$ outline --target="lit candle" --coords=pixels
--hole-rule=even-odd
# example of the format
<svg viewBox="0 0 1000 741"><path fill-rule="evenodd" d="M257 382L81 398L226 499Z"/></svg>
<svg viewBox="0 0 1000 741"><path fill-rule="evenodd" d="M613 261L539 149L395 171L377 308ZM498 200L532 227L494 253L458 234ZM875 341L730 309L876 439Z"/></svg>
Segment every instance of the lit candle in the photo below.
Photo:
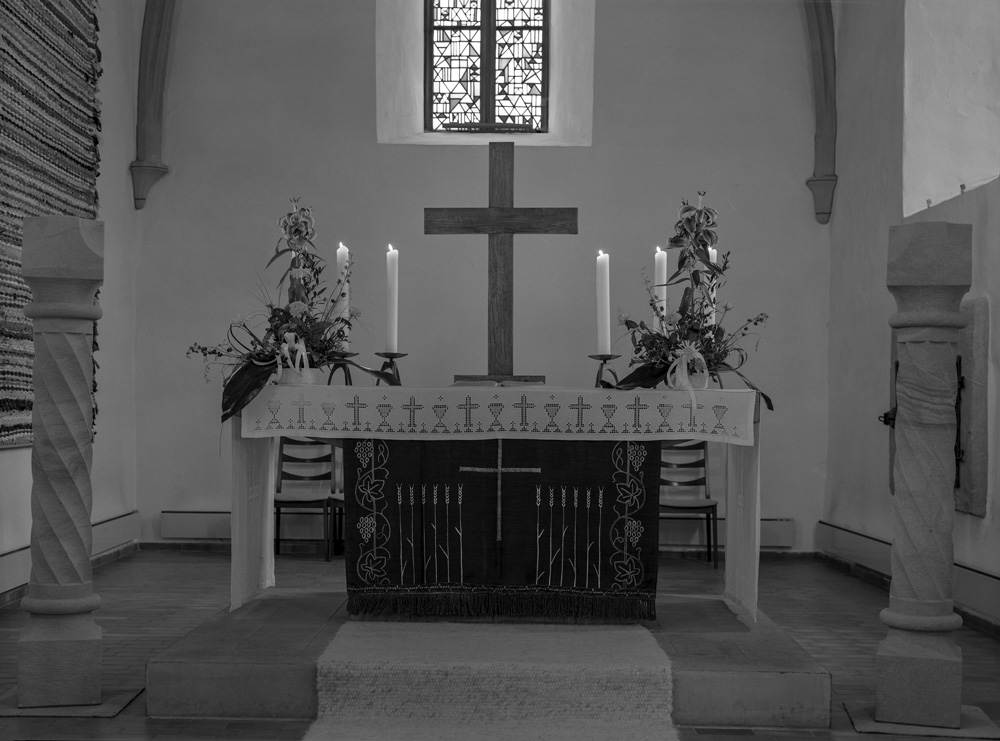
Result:
<svg viewBox="0 0 1000 741"><path fill-rule="evenodd" d="M597 261L596 283L597 295L597 312L598 344L597 355L609 355L611 351L610 330L610 296L609 273L609 255L605 254L599 250Z"/></svg>
<svg viewBox="0 0 1000 741"><path fill-rule="evenodd" d="M387 285L386 353L397 353L398 317L398 251L389 244L386 257Z"/></svg>
<svg viewBox="0 0 1000 741"><path fill-rule="evenodd" d="M350 263L350 254L348 248L341 242L337 251L337 266L338 280L341 281L340 287L340 292L336 302L335 316L342 317L345 321L349 320L350 308L348 271ZM349 349L349 331L345 326L344 331L346 336L342 346L345 351Z"/></svg>
<svg viewBox="0 0 1000 741"><path fill-rule="evenodd" d="M668 267L667 253L658 246L656 248L654 268L654 293L656 300L656 306L661 312L666 313L666 308L667 290L666 286Z"/></svg>

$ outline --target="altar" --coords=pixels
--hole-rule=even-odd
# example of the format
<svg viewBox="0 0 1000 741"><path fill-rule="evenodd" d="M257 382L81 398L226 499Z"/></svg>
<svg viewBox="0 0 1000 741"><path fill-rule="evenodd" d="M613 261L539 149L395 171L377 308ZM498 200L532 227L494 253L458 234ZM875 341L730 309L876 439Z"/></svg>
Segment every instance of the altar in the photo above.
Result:
<svg viewBox="0 0 1000 741"><path fill-rule="evenodd" d="M623 621L653 618L657 574L657 513L659 440L702 439L730 445L726 507L726 596L752 621L756 613L759 534L759 465L758 394L748 390L637 390L573 389L539 386L372 387L269 385L245 409L233 429L232 610L275 583L272 542L276 447L279 436L343 439L345 456L346 566L350 612L357 615L462 617L600 618Z"/></svg>

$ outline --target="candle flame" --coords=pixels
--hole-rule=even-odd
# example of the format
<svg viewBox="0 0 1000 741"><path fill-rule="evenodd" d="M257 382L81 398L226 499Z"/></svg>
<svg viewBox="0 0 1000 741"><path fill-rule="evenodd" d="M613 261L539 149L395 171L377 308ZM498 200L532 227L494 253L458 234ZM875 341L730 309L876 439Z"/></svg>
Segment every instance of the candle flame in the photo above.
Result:
<svg viewBox="0 0 1000 741"><path fill-rule="evenodd" d="M660 246L658 244L656 247L656 252L658 253L662 251Z"/></svg>
<svg viewBox="0 0 1000 741"><path fill-rule="evenodd" d="M388 251L390 252L395 251L395 250L391 244L388 244Z"/></svg>
<svg viewBox="0 0 1000 741"><path fill-rule="evenodd" d="M604 254L602 250L599 250L599 256L603 256Z"/></svg>

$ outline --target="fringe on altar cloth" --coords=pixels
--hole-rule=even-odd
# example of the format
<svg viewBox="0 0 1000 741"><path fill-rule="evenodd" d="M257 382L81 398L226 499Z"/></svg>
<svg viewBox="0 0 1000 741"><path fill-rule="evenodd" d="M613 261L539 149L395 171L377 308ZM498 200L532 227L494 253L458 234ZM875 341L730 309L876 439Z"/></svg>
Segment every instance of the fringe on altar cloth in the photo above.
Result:
<svg viewBox="0 0 1000 741"><path fill-rule="evenodd" d="M545 620L608 623L630 623L655 619L655 592L522 590L507 588L469 588L452 590L418 590L384 589L348 590L348 614L359 618L382 619L486 618L541 621Z"/></svg>

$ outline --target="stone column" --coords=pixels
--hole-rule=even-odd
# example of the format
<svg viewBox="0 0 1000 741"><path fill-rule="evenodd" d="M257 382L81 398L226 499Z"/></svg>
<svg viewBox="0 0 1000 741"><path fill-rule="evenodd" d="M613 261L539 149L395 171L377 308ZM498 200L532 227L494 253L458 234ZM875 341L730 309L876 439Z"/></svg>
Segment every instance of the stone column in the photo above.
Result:
<svg viewBox="0 0 1000 741"><path fill-rule="evenodd" d="M102 633L91 616L101 600L92 590L91 551L92 382L93 378L92 342L93 322L102 315L94 295L103 281L103 223L72 217L50 216L24 219L22 273L34 296L24 312L33 322L35 354L33 370L34 391L31 510L32 518L30 545L32 566L28 594L20 604L31 616L18 641L18 706L29 707L101 704Z"/></svg>
<svg viewBox="0 0 1000 741"><path fill-rule="evenodd" d="M955 410L957 387L956 359L960 330L967 320L960 311L960 301L971 285L971 226L931 221L890 228L887 285L898 307L888 322L897 331L898 372L896 382L897 395L894 516L889 607L879 615L889 631L877 650L876 721L953 728L961 726L962 654L950 633L962 625L961 617L953 612L952 589L956 417Z"/></svg>

